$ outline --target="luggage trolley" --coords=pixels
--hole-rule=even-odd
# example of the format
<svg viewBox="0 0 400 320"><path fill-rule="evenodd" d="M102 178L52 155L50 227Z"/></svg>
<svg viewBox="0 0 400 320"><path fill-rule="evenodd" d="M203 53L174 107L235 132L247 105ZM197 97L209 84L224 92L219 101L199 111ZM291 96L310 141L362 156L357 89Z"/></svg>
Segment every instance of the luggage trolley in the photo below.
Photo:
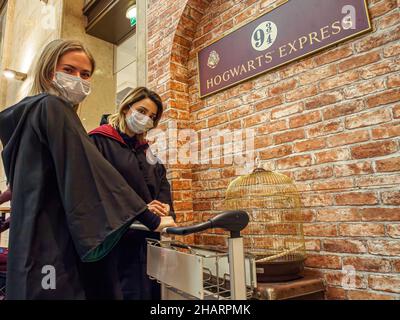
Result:
<svg viewBox="0 0 400 320"><path fill-rule="evenodd" d="M202 246L189 246L181 242L172 240L161 240L147 239L147 273L151 279L155 279L161 284L162 300L243 300L250 299L257 285L256 276L255 257L244 253L243 240L239 233L248 225L249 217L245 211L226 211L207 221L191 226L168 228L164 229L163 233L183 236L211 229L220 228L230 232L228 240L228 252L217 250Z"/></svg>

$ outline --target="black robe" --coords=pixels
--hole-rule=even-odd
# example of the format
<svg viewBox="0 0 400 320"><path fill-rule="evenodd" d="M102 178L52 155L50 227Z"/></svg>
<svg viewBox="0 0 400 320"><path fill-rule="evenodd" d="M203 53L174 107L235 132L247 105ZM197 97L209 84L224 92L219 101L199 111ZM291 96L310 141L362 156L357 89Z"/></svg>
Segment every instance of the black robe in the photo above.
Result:
<svg viewBox="0 0 400 320"><path fill-rule="evenodd" d="M169 204L171 209L171 215L175 220L175 215L172 202L170 185L166 177L166 170L164 166L158 162L154 164L149 163L146 158L146 153L151 152L147 144L136 144L125 136L108 125L104 125L88 133L100 151L109 162L117 169L138 196L139 195L147 204L154 200ZM116 249L115 258L117 262L118 275L123 295L126 300L160 300L160 287L156 282L149 279L146 272L147 262L147 245L146 238L159 239L159 234L152 232L129 230L122 238Z"/></svg>
<svg viewBox="0 0 400 320"><path fill-rule="evenodd" d="M137 216L146 211L146 204L140 197L135 195L124 179L100 153L87 134L72 106L61 98L46 94L42 94L27 98L0 113L0 138L4 147L2 155L6 175L11 187L13 198L12 204L6 293L8 299L85 299L87 286L81 267L104 258L117 243ZM42 281L49 274L46 266L54 267L56 289L43 289Z"/></svg>

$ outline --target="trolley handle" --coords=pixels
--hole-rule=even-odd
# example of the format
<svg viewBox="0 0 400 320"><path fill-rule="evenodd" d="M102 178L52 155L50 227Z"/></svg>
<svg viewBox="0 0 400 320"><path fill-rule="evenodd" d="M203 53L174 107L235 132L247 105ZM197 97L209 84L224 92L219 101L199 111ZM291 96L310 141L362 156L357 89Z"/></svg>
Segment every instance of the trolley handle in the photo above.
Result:
<svg viewBox="0 0 400 320"><path fill-rule="evenodd" d="M204 231L208 229L220 228L229 231L231 234L231 238L236 238L240 237L240 231L244 229L248 225L249 217L247 213L243 211L226 211L212 218L205 222L198 224L190 226L180 227L169 227L164 229L163 231L169 234L180 235L186 235L199 232Z"/></svg>

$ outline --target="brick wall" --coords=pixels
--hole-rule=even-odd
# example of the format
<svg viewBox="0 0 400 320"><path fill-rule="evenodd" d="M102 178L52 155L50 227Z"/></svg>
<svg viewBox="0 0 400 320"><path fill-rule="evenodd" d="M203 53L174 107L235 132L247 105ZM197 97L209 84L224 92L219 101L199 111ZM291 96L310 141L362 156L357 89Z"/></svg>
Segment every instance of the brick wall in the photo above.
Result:
<svg viewBox="0 0 400 320"><path fill-rule="evenodd" d="M305 221L304 230L308 252L307 272L320 275L327 281L329 299L400 299L400 160L399 147L400 125L400 23L399 3L395 0L369 0L368 4L374 31L365 34L201 100L198 95L196 52L240 23L252 20L256 16L277 5L277 0L178 0L170 1L150 0L149 7L149 86L161 93L166 103L166 113L161 127L166 128L175 120L179 129L192 128L199 133L210 128L252 128L256 131L255 148L266 167L288 175L294 179L302 194ZM180 222L205 219L221 210L224 193L228 184L236 175L235 166L221 164L187 165L178 164L169 167L169 177L172 181L175 202ZM217 232L198 235L192 240L208 244L225 244L225 236ZM350 288L343 287L344 273L349 268L355 268L355 285Z"/></svg>

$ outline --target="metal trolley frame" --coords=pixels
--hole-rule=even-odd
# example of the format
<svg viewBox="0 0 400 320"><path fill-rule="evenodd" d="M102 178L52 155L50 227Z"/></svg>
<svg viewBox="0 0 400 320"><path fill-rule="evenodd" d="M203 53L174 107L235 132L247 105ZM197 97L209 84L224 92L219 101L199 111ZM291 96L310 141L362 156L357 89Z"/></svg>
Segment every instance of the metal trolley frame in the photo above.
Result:
<svg viewBox="0 0 400 320"><path fill-rule="evenodd" d="M256 276L255 257L244 253L243 240L239 233L248 225L249 218L246 212L240 211L229 211L220 214L206 222L191 226L172 228L166 228L163 232L170 235L186 235L214 228L221 228L230 232L228 240L228 253L202 246L190 246L178 241L148 239L147 252L147 272L150 278L157 280L162 286L162 300L198 299L196 300L245 300L251 298L257 285Z"/></svg>

